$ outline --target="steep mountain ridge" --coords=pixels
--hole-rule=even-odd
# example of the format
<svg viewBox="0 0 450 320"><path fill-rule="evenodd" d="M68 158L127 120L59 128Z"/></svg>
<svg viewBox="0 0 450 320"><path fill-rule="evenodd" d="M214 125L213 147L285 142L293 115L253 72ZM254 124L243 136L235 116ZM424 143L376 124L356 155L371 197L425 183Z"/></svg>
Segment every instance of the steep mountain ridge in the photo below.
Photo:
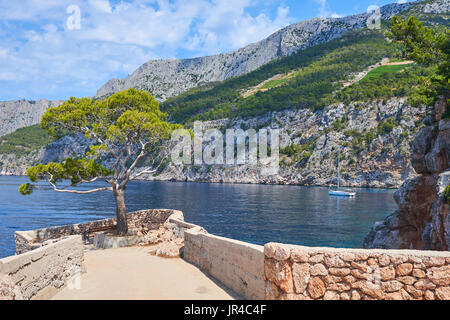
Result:
<svg viewBox="0 0 450 320"><path fill-rule="evenodd" d="M203 83L226 80L252 71L277 58L287 56L297 51L311 46L329 41L348 31L365 27L368 19L372 14L366 13L339 18L317 18L293 24L284 28L265 39L232 52L210 56L189 59L153 60L144 64L125 79L111 79L97 91L96 97L102 97L131 87L148 91L154 95L157 100L162 101ZM406 3L404 4L391 4L384 6L380 9L382 20L390 19L393 15L409 9L414 3Z"/></svg>
<svg viewBox="0 0 450 320"><path fill-rule="evenodd" d="M364 13L342 18L318 18L293 24L273 34L264 40L249 45L236 51L212 56L187 59L157 60L149 61L141 66L125 79L111 79L98 90L95 97L99 98L130 87L147 90L160 101L164 101L168 98L183 92L200 84L223 80L250 72L275 59L287 56L297 51L317 44L326 42L339 36L348 31L364 27L370 14ZM62 101L48 101L43 99L38 101L31 101L19 100L0 102L0 136L10 133L17 129L39 123L40 118L48 107L58 105ZM450 5L448 0L434 0L423 3L411 2L403 4L389 4L381 8L381 15L383 19L389 19L395 14L411 10L416 14L423 13L440 13L449 11Z"/></svg>

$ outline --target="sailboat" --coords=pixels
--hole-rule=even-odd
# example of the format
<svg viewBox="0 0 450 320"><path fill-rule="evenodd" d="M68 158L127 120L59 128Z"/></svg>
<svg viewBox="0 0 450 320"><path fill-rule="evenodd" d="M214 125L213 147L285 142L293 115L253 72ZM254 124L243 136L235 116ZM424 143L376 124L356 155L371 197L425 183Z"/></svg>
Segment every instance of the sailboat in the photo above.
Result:
<svg viewBox="0 0 450 320"><path fill-rule="evenodd" d="M352 191L346 190L341 190L340 187L340 151L339 149L338 162L338 185L336 190L334 190L330 189L328 193L329 193L330 196L335 196L350 197L354 197L356 194L357 193Z"/></svg>

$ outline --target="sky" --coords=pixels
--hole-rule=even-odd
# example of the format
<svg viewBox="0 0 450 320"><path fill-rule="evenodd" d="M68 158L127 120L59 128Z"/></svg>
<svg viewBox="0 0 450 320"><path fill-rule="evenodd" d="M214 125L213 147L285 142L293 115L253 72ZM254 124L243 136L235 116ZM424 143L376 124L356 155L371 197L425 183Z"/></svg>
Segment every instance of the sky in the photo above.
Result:
<svg viewBox="0 0 450 320"><path fill-rule="evenodd" d="M109 79L126 77L142 64L151 59L187 58L222 53L235 50L253 42L259 41L289 24L317 17L337 17L365 12L370 5L383 5L395 2L406 2L406 0L119 0L0 0L0 101L23 99L32 100L43 98L52 100L91 96Z"/></svg>

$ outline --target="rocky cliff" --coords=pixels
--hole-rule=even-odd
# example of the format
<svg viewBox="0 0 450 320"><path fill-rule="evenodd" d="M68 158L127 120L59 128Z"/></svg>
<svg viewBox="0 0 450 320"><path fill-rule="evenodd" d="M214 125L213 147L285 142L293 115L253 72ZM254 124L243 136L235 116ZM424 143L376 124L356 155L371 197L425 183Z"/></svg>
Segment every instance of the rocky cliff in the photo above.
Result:
<svg viewBox="0 0 450 320"><path fill-rule="evenodd" d="M30 126L39 123L42 116L46 110L50 107L59 105L62 101L51 101L44 99L36 101L21 100L0 102L0 136L2 136L12 132L20 128Z"/></svg>
<svg viewBox="0 0 450 320"><path fill-rule="evenodd" d="M411 164L419 176L406 181L395 194L395 200L400 208L384 220L376 223L364 241L364 248L387 248L448 250L450 243L450 227L449 202L443 198L444 188L450 184L450 119L441 119L443 113L448 106L447 101L441 101L436 104L434 111L425 120L426 127L420 130L413 142L411 150L412 154Z"/></svg>
<svg viewBox="0 0 450 320"><path fill-rule="evenodd" d="M57 162L63 161L66 157L75 157L78 155L83 155L86 151L89 142L82 134L77 136L66 136L37 150L34 150L23 156L19 156L15 154L0 154L0 175L25 175L28 167L41 163L47 163L52 161Z"/></svg>
<svg viewBox="0 0 450 320"><path fill-rule="evenodd" d="M243 183L322 185L336 184L336 164L339 148L341 152L341 183L346 186L363 187L397 188L405 179L414 177L415 173L409 161L411 156L410 145L412 138L418 130L418 125L425 116L425 107L415 108L408 105L404 99L395 98L388 101L375 101L368 103L335 104L314 112L308 109L270 113L263 116L246 119L239 118L204 122L204 128L216 128L225 133L227 129L252 129L276 128L280 129L280 169L278 174L270 175L262 174L261 169L248 165L206 165L196 166L168 164L157 177L142 177L150 180ZM42 162L61 161L66 157L84 153L86 149L86 140L83 136L73 137L67 136L24 157L19 157L12 155L0 156L0 174L24 175L28 166ZM302 151L294 155L287 151L291 145L299 146ZM396 127L385 129L385 123L394 123Z"/></svg>
<svg viewBox="0 0 450 320"><path fill-rule="evenodd" d="M213 165L191 166L170 164L155 178L149 177L145 178L159 180L238 183L294 184L311 185L323 185L336 184L338 148L341 150L341 183L346 186L392 188L399 187L406 178L413 177L415 173L409 162L411 138L418 129L417 125L425 115L425 108L412 108L404 100L395 98L385 102L357 103L331 105L320 111L302 110L291 110L268 114L264 116L247 119L236 119L205 122L204 128L216 128L223 132L230 128L237 129L252 129L275 128L280 129L280 169L278 174L270 175L262 174L261 169L248 165ZM299 146L300 150L296 155L287 152L289 145ZM385 129L385 123L396 123L395 128Z"/></svg>
<svg viewBox="0 0 450 320"><path fill-rule="evenodd" d="M157 100L162 101L203 83L223 80L250 72L279 57L287 56L298 50L329 41L348 31L365 27L370 14L365 13L341 18L318 18L293 24L273 34L264 40L249 45L236 51L217 55L190 59L158 60L152 60L142 65L128 77L124 79L113 79L109 81L97 91L96 96L100 97L114 93L131 87L148 91L154 95ZM381 13L382 19L390 19L393 15L404 11L411 7L411 3L392 4L381 7ZM439 11L442 5L438 5Z"/></svg>

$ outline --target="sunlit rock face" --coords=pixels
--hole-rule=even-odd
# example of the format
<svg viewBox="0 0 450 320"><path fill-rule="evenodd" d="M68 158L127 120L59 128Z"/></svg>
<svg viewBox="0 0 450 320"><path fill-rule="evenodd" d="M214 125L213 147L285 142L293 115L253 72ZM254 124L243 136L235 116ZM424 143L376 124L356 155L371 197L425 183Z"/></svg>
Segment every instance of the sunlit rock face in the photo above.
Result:
<svg viewBox="0 0 450 320"><path fill-rule="evenodd" d="M377 222L365 239L364 248L405 248L440 250L449 250L450 236L449 202L443 199L444 190L450 180L450 119L440 119L447 106L447 101L441 100L436 104L434 112L425 119L426 127L419 131L412 145L411 150L412 154L411 161L412 165L419 176L404 183L395 194L395 199L399 207L397 211L381 222Z"/></svg>
<svg viewBox="0 0 450 320"><path fill-rule="evenodd" d="M36 101L22 100L0 102L0 136L2 136L12 132L20 128L30 126L39 123L42 116L48 108L59 105L62 101L51 101L44 99Z"/></svg>

